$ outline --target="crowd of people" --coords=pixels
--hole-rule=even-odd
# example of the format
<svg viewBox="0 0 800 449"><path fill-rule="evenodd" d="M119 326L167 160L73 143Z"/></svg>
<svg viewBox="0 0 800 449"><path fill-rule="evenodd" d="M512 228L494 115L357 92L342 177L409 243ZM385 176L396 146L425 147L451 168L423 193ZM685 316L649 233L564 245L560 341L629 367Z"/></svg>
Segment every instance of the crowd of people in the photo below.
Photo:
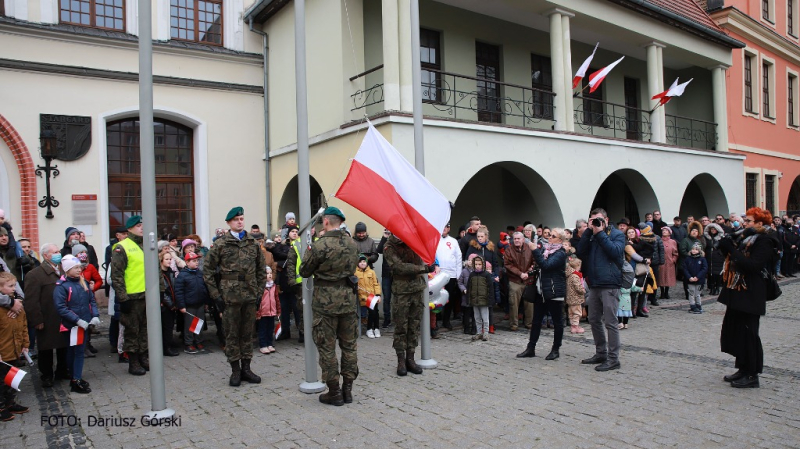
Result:
<svg viewBox="0 0 800 449"><path fill-rule="evenodd" d="M516 333L522 326L530 333L528 345L518 358L534 357L542 328L553 328L554 342L545 360L558 360L566 325L572 334L584 334L583 320L587 320L596 346L595 355L582 361L600 371L619 369L620 333L636 319L649 317L649 307L674 296L679 281L690 313L703 314L702 296L717 296L727 307L721 335L722 350L736 357L737 373L724 379L736 387L757 387L763 361L757 321L764 313L772 278L795 277L800 245L800 217L774 217L757 207L743 215L675 218L668 225L656 209L637 224L624 217L614 222L599 208L570 229L525 223L507 226L493 242L489 229L475 215L452 236L450 223L443 229L434 264L428 265L387 228L378 241L371 238L364 223L357 223L351 234L339 209L326 208L320 232L311 227L314 242L304 259L296 216L289 212L280 231L266 234L255 224L246 232L242 208L233 208L224 219L231 229L218 228L209 248L198 235L163 235L158 244L163 355L169 357L206 352L204 332L213 321L218 342L231 366L231 386L262 381L250 368L256 340L260 354L271 354L294 333L304 343L302 280L314 276L312 336L320 352L320 363L329 392L319 397L322 403L338 405L352 401L352 384L358 372L355 341L360 331L368 338L381 338L381 332L392 328L398 375L423 372L414 360L426 281L444 273L449 300L438 314L431 311L431 338L452 330L456 321L473 342L486 341L499 329ZM101 319L94 293L103 289L108 298L109 344L131 375L144 375L149 369L146 320L142 217L131 216L105 249L103 265L83 232L73 226L66 229L63 245L44 243L38 255L24 236L17 237L0 209L0 308L0 356L5 364L20 365L29 357L37 358L43 388L52 387L57 380L69 380L72 393L91 393L91 387L83 377L84 361L98 353L91 340ZM0 400L0 421L29 410L15 401L14 389L4 385ZM338 339L343 354L340 370L333 345ZM380 275L373 269L383 254Z"/></svg>

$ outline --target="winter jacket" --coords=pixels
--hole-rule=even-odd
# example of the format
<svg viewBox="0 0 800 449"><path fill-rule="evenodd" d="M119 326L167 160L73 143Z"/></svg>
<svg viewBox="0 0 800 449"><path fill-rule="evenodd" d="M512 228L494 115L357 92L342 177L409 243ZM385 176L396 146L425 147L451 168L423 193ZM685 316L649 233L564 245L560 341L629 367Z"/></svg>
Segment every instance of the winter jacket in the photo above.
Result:
<svg viewBox="0 0 800 449"><path fill-rule="evenodd" d="M373 269L367 266L365 270L358 268L355 273L359 280L358 283L358 294L361 306L367 306L366 302L370 294L381 295L381 290L380 283L377 278L377 276Z"/></svg>
<svg viewBox="0 0 800 449"><path fill-rule="evenodd" d="M466 260L468 255L467 252L472 242L477 240L477 233L472 233L468 230L464 236L459 240L459 244L462 254L463 259Z"/></svg>
<svg viewBox="0 0 800 449"><path fill-rule="evenodd" d="M719 248L719 242L724 235L724 231L717 223L711 223L705 228L704 237L706 242L705 253L708 262L709 274L716 275L721 274L724 264L725 258ZM712 237L709 231L712 227L717 230L717 234Z"/></svg>
<svg viewBox="0 0 800 449"><path fill-rule="evenodd" d="M595 235L590 228L585 230L577 248L577 255L581 259L584 276L590 288L620 288L622 284L622 274L621 270L625 241L625 236L616 228L609 226L606 230Z"/></svg>
<svg viewBox="0 0 800 449"><path fill-rule="evenodd" d="M68 347L68 341L60 330L61 318L55 306L54 299L54 292L61 276L50 263L46 262L29 273L25 287L25 301L23 302L29 326L43 325L42 330L36 330L36 344L39 350L49 350Z"/></svg>
<svg viewBox="0 0 800 449"><path fill-rule="evenodd" d="M99 313L93 292L83 287L77 278L62 276L57 283L53 294L53 298L56 310L61 318L61 325L68 329L75 327L80 319L88 322L95 317L99 317Z"/></svg>
<svg viewBox="0 0 800 449"><path fill-rule="evenodd" d="M665 262L665 250L662 238L657 234L655 236L656 242L655 246L655 250L652 261L652 266L662 266Z"/></svg>
<svg viewBox="0 0 800 449"><path fill-rule="evenodd" d="M684 278L688 284L704 284L708 271L708 265L707 261L702 253L700 253L696 256L691 255L684 260L683 267ZM693 277L697 277L697 282L690 282L689 279Z"/></svg>
<svg viewBox="0 0 800 449"><path fill-rule="evenodd" d="M566 301L569 306L584 304L585 300L585 288L583 284L583 278L581 273L567 264L565 271L566 283Z"/></svg>
<svg viewBox="0 0 800 449"><path fill-rule="evenodd" d="M376 250L377 246L374 240L367 235L361 240L354 236L353 239L357 246L359 254L363 254L367 257L368 267L373 268L376 261L377 262L379 255Z"/></svg>
<svg viewBox="0 0 800 449"><path fill-rule="evenodd" d="M676 241L679 245L688 235L687 227L684 223L680 226L675 226L673 225L669 226L672 231L672 239Z"/></svg>
<svg viewBox="0 0 800 449"><path fill-rule="evenodd" d="M278 296L278 286L274 282L271 287L265 289L257 310L257 320L262 317L279 316L281 312L280 303Z"/></svg>
<svg viewBox="0 0 800 449"><path fill-rule="evenodd" d="M203 272L199 269L193 270L187 267L181 271L179 276L173 280L173 285L176 303L178 309L182 309L188 307L197 307L203 305L210 304L211 300L207 287L203 279Z"/></svg>
<svg viewBox="0 0 800 449"><path fill-rule="evenodd" d="M467 307L469 306L467 293L468 289L468 282L470 275L472 271L470 263L468 261L464 261L464 266L457 280L459 289L462 294L461 307Z"/></svg>
<svg viewBox="0 0 800 449"><path fill-rule="evenodd" d="M724 286L717 301L730 308L742 312L757 315L765 315L766 309L766 281L762 274L763 270L773 271L777 257L777 236L764 232L759 235L746 251L750 254L745 255L745 248L741 247L728 250L728 246L722 246L723 254L730 254L730 259L733 264L732 270L743 276L747 289L737 290Z"/></svg>
<svg viewBox="0 0 800 449"><path fill-rule="evenodd" d="M522 284L524 283L519 276L523 273L527 273L533 262L533 256L532 251L528 245L523 243L521 250L513 245L505 250L504 260L507 276L510 282L514 282L518 284Z"/></svg>
<svg viewBox="0 0 800 449"><path fill-rule="evenodd" d="M381 272L382 278L391 278L392 276L391 270L389 266L385 256L382 259L382 267ZM387 241L387 237L383 236L379 242L378 247L377 245L376 252L383 255L385 246Z"/></svg>
<svg viewBox="0 0 800 449"><path fill-rule="evenodd" d="M101 288L103 287L103 280L98 271L90 262L85 267L82 273L82 275L88 284L90 281L94 281L93 292L97 292Z"/></svg>
<svg viewBox="0 0 800 449"><path fill-rule="evenodd" d="M175 293L174 286L175 276L171 268L165 271L161 269L160 286L160 302L162 307L166 307L173 310L176 306Z"/></svg>
<svg viewBox="0 0 800 449"><path fill-rule="evenodd" d="M493 277L490 272L484 270L480 272L472 271L467 279L467 288L468 306L473 307L485 307L493 305L495 296L495 287Z"/></svg>
<svg viewBox="0 0 800 449"><path fill-rule="evenodd" d="M549 300L557 298L565 299L567 291L565 269L567 258L566 252L562 247L550 255L546 260L544 257L544 249L540 248L532 252L537 265L541 268L540 278L539 278L544 299Z"/></svg>
<svg viewBox="0 0 800 449"><path fill-rule="evenodd" d="M0 313L0 342L0 357L7 362L12 362L18 359L24 348L29 348L30 344L28 332L28 325L24 309L14 318L8 317L8 310L1 308ZM16 300L21 300L21 298L16 298Z"/></svg>
<svg viewBox="0 0 800 449"><path fill-rule="evenodd" d="M704 230L700 222L693 222L689 227L689 234L693 228L699 231L699 238L694 238L688 235L680 242L679 247L680 258L682 259L688 256L690 250L694 243L698 241L701 243L701 247L705 247L705 241L703 237Z"/></svg>
<svg viewBox="0 0 800 449"><path fill-rule="evenodd" d="M656 260L657 243L654 235L641 235L638 240L633 245L634 250L644 259L649 259L653 262L657 261Z"/></svg>

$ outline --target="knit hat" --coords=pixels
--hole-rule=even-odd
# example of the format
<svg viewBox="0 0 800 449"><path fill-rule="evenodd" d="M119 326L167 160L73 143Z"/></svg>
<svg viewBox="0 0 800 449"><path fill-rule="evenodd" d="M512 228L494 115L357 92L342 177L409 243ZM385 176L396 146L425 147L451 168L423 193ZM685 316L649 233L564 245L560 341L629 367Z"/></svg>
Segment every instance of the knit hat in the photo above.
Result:
<svg viewBox="0 0 800 449"><path fill-rule="evenodd" d="M645 223L640 223L639 222L638 227L641 232L641 235L652 235L652 228Z"/></svg>
<svg viewBox="0 0 800 449"><path fill-rule="evenodd" d="M157 244L158 250L159 251L161 251L164 247L169 246L169 242L164 240L159 240Z"/></svg>
<svg viewBox="0 0 800 449"><path fill-rule="evenodd" d="M197 242L191 239L184 239L181 244L181 248L183 249L188 245L193 245L197 246Z"/></svg>
<svg viewBox="0 0 800 449"><path fill-rule="evenodd" d="M61 263L62 268L65 272L69 271L73 267L81 265L81 261L77 258L71 255L67 255L62 258Z"/></svg>
<svg viewBox="0 0 800 449"><path fill-rule="evenodd" d="M177 236L173 234L166 234L161 238L164 240L168 242L169 242L172 240L177 240Z"/></svg>
<svg viewBox="0 0 800 449"><path fill-rule="evenodd" d="M662 227L662 234L665 230L669 233L670 237L673 233L672 229L670 228L671 227L666 226Z"/></svg>
<svg viewBox="0 0 800 449"><path fill-rule="evenodd" d="M695 241L697 242L694 242L691 248L692 249L696 249L700 251L702 251L702 245L700 241Z"/></svg>
<svg viewBox="0 0 800 449"><path fill-rule="evenodd" d="M67 227L65 231L65 238L69 238L70 235L74 233L80 233L80 232L77 228L73 227Z"/></svg>
<svg viewBox="0 0 800 449"><path fill-rule="evenodd" d="M367 257L363 254L359 254L359 261L363 260L366 261L367 259Z"/></svg>
<svg viewBox="0 0 800 449"><path fill-rule="evenodd" d="M355 231L356 233L363 232L367 232L367 228L365 223L361 222L358 222L355 226Z"/></svg>
<svg viewBox="0 0 800 449"><path fill-rule="evenodd" d="M87 246L85 246L81 244L78 244L74 246L73 245L71 254L76 257L79 253L88 251L86 247Z"/></svg>
<svg viewBox="0 0 800 449"><path fill-rule="evenodd" d="M287 221L287 222L291 219L295 219L296 221L296 217L294 213L292 212L288 212L285 216L285 221Z"/></svg>

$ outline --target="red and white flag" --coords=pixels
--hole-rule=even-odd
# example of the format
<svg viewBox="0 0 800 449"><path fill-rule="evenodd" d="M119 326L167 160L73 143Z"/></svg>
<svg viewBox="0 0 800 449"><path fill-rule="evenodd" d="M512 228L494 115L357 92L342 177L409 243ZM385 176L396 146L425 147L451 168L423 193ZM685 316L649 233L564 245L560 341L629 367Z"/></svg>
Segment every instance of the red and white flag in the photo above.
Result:
<svg viewBox="0 0 800 449"><path fill-rule="evenodd" d="M281 335L282 331L281 325L280 321L276 324L275 328L274 333L275 340L276 339Z"/></svg>
<svg viewBox="0 0 800 449"><path fill-rule="evenodd" d="M676 79L668 90L655 95L652 98L652 100L660 100L659 105L663 105L670 101L674 97L681 96L684 92L686 87L693 79L693 78L686 82L679 85L679 78Z"/></svg>
<svg viewBox="0 0 800 449"><path fill-rule="evenodd" d="M614 67L620 63L624 59L624 55L621 58L607 66L589 75L589 80L590 92L594 92L600 85L605 78L611 71Z"/></svg>
<svg viewBox="0 0 800 449"><path fill-rule="evenodd" d="M368 130L351 166L348 174L335 196L364 213L388 229L420 256L425 263L432 264L435 259L435 254L442 230L450 219L450 205L447 199L422 175L369 123Z"/></svg>
<svg viewBox="0 0 800 449"><path fill-rule="evenodd" d="M195 316L192 316L192 322L191 322L189 330L194 333L196 334L200 334L203 328L204 322L204 320L199 318Z"/></svg>
<svg viewBox="0 0 800 449"><path fill-rule="evenodd" d="M573 79L573 90L577 87L582 79L586 74L586 73L598 47L599 47L599 42L598 42L590 56L585 60L576 73Z"/></svg>
<svg viewBox="0 0 800 449"><path fill-rule="evenodd" d="M17 390L19 390L19 386L22 380L27 373L27 372L20 369L7 364L3 364L8 367L8 371L6 373L4 377L4 383L8 386Z"/></svg>
<svg viewBox="0 0 800 449"><path fill-rule="evenodd" d="M370 294L366 300L366 304L369 309L374 310L375 306L380 302L381 298L379 295Z"/></svg>
<svg viewBox="0 0 800 449"><path fill-rule="evenodd" d="M73 326L70 331L70 346L75 346L80 345L84 343L85 330L79 326Z"/></svg>

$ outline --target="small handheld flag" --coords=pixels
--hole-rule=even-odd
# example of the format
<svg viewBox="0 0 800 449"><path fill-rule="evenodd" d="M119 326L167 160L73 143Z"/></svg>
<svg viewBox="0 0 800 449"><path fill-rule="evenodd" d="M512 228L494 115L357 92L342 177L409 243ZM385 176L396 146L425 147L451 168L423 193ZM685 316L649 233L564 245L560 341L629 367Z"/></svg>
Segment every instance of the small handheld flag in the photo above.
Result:
<svg viewBox="0 0 800 449"><path fill-rule="evenodd" d="M5 366L0 368L1 370L7 367L7 370L4 376L4 384L19 391L19 386L22 380L27 373L27 372L3 362Z"/></svg>
<svg viewBox="0 0 800 449"><path fill-rule="evenodd" d="M278 322L275 327L274 334L274 336L276 339L281 335L282 331L281 324L282 323Z"/></svg>
<svg viewBox="0 0 800 449"><path fill-rule="evenodd" d="M83 344L85 335L85 330L79 326L73 326L70 331L70 346L75 346Z"/></svg>
<svg viewBox="0 0 800 449"><path fill-rule="evenodd" d="M380 302L381 298L379 295L370 294L367 299L366 302L367 308L368 306L370 310L374 310L375 306Z"/></svg>
<svg viewBox="0 0 800 449"><path fill-rule="evenodd" d="M205 321L195 316L191 315L192 317L192 321L189 330L194 333L196 334L200 334L203 328L204 322Z"/></svg>

